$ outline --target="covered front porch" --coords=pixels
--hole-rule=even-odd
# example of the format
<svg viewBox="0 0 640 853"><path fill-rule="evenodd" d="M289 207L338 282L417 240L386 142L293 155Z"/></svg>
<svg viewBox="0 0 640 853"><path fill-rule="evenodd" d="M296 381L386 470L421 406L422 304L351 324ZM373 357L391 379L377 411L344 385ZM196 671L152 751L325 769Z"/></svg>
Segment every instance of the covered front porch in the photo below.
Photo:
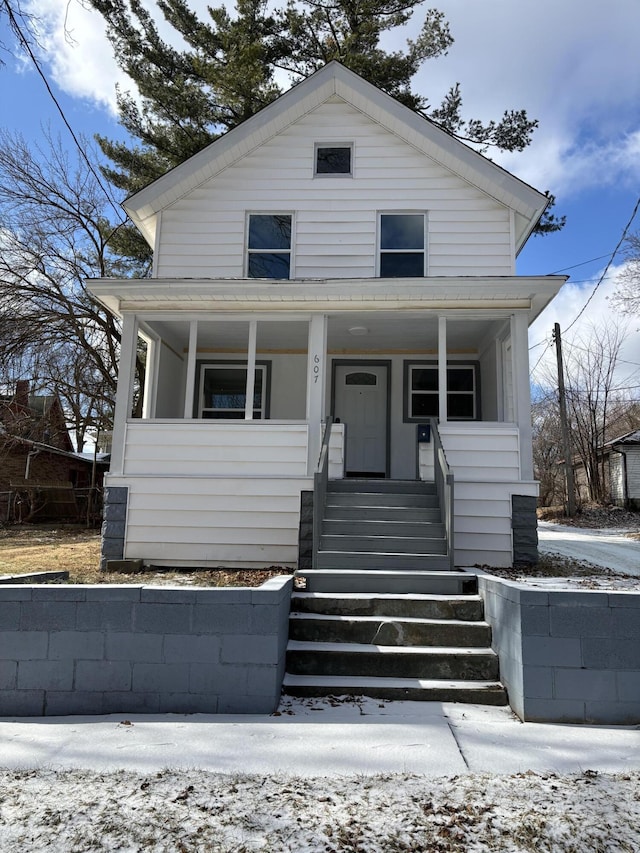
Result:
<svg viewBox="0 0 640 853"><path fill-rule="evenodd" d="M306 313L216 311L176 312L136 310L124 313L122 353L109 487L113 494L127 497L120 556L115 535L112 555L161 565L296 566L301 493L312 488L326 416L333 416L329 476L433 480L433 444L418 441L419 425L437 417L445 451L456 481L456 565L510 564L512 557L512 495L536 496L531 456L526 310L381 310L377 308ZM146 365L144 388L135 389L135 361L142 351ZM132 417L133 397L142 392L141 417Z"/></svg>
<svg viewBox="0 0 640 853"><path fill-rule="evenodd" d="M530 422L526 312L407 312L377 310L306 315L206 313L183 319L148 313L125 314L122 357L114 431L112 473L124 473L126 449L125 431L131 417L135 381L134 362L142 346L146 365L140 421L147 422L169 421L175 436L188 422L205 421L212 435L232 422L239 437L242 422L258 422L307 428L306 474L310 477L317 463L322 424L328 414L345 429L344 474L410 479L418 476L415 426L435 416L443 428L447 423L466 424L470 435L479 423L515 424L523 441L518 473L522 479L531 479Z"/></svg>

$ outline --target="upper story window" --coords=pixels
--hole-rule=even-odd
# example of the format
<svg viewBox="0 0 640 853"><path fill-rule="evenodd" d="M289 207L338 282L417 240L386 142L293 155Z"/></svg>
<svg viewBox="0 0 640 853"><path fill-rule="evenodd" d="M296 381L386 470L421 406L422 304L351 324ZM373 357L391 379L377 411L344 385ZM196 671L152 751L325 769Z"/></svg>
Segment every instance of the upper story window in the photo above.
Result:
<svg viewBox="0 0 640 853"><path fill-rule="evenodd" d="M247 277L279 279L290 279L291 254L292 215L279 213L249 214L247 250Z"/></svg>
<svg viewBox="0 0 640 853"><path fill-rule="evenodd" d="M352 160L353 146L350 144L343 144L337 143L333 145L323 145L317 144L315 148L315 175L334 175L352 176Z"/></svg>
<svg viewBox="0 0 640 853"><path fill-rule="evenodd" d="M381 213L380 218L380 248L379 273L381 277L422 277L426 275L426 217L424 213Z"/></svg>

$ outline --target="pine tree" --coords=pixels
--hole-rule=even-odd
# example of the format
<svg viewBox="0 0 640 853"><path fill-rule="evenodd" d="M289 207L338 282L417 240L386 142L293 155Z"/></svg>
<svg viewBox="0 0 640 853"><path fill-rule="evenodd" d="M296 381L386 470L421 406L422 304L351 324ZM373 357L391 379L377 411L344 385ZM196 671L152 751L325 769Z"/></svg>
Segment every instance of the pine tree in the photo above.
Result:
<svg viewBox="0 0 640 853"><path fill-rule="evenodd" d="M409 22L424 0L288 0L286 7L270 11L266 0L237 0L234 16L223 6L209 7L207 20L202 20L190 9L188 0L157 0L157 6L166 21L187 44L182 51L163 41L153 18L141 0L90 0L91 5L102 14L118 63L136 85L141 100L122 90L117 94L121 125L141 144L134 146L98 137L100 147L114 165L104 171L111 182L128 193L135 192L274 100L283 91L279 83L285 71L292 83L299 82L334 58L406 105L433 119L449 132L485 151L493 145L501 150L520 151L528 145L538 122L527 117L525 110L507 110L499 120L487 122L463 119L460 86L453 86L440 106L432 108L424 97L411 90L411 79L426 60L445 55L453 42L447 21L439 10L428 9L416 40L408 40L404 50L391 52L380 47L383 35ZM122 250L146 252L131 234L121 229ZM542 233L562 227L563 221L550 216L540 226Z"/></svg>

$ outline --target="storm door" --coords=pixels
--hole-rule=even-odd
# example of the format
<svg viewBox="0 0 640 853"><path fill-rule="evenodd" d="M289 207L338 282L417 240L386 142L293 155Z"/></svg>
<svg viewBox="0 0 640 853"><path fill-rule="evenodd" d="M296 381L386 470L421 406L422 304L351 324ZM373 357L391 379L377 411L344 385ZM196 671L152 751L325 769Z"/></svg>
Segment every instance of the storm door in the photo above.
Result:
<svg viewBox="0 0 640 853"><path fill-rule="evenodd" d="M385 477L388 472L388 364L355 362L348 364L340 363L335 366L334 377L334 417L344 423L346 435L345 464L346 476Z"/></svg>

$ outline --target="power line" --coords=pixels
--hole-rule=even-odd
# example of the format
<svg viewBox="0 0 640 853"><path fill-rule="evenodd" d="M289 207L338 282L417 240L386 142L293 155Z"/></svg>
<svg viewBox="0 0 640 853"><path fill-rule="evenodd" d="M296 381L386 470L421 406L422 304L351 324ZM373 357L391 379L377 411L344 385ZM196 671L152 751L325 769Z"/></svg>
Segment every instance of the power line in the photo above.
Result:
<svg viewBox="0 0 640 853"><path fill-rule="evenodd" d="M590 351L588 348L572 342L563 341L564 346L577 349L583 352L590 353ZM634 362L619 358L615 358L616 365L618 363L626 364L640 368L640 363Z"/></svg>
<svg viewBox="0 0 640 853"><path fill-rule="evenodd" d="M575 268L589 264L602 259L608 257L608 253L595 258L566 267L555 271L548 275L554 275L562 273Z"/></svg>
<svg viewBox="0 0 640 853"><path fill-rule="evenodd" d="M542 353L540 357L534 366L530 371L530 374L533 374L553 343L552 341L548 341L545 349Z"/></svg>
<svg viewBox="0 0 640 853"><path fill-rule="evenodd" d="M630 227L640 207L640 196L636 201L632 214L624 229L620 238L607 263L592 292L582 309L570 324L564 331L565 335L571 329L582 315L592 300L603 281L614 259L626 237Z"/></svg>
<svg viewBox="0 0 640 853"><path fill-rule="evenodd" d="M108 202L115 212L122 226L126 221L126 217L123 217L120 207L115 203L87 155L70 124L45 75L27 37L23 31L12 9L6 3L5 10L9 19L10 26L22 47L28 55L32 63L43 82L48 93L72 138L75 145L104 194Z"/></svg>
<svg viewBox="0 0 640 853"><path fill-rule="evenodd" d="M537 343L532 345L529 347L529 351L531 351L539 346L549 342L545 338Z"/></svg>

